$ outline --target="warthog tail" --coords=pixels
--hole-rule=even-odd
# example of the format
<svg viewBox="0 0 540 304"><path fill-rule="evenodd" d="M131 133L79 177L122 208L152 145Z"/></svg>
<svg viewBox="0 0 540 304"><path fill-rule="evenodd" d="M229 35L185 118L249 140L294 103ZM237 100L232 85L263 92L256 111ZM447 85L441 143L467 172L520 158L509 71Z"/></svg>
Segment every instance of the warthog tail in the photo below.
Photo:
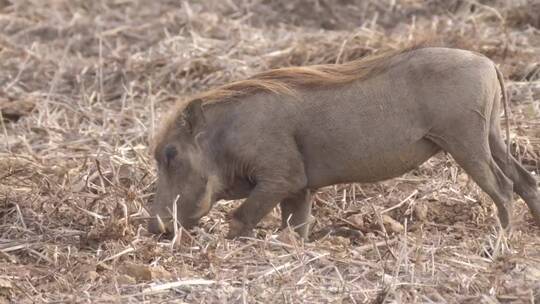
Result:
<svg viewBox="0 0 540 304"><path fill-rule="evenodd" d="M507 163L510 163L510 144L511 146L510 137L510 129L509 124L510 116L509 118L510 113L509 108L507 96L507 92L505 88L504 78L502 74L497 66L495 66L495 68L497 75L498 80L500 85L503 105L506 119L505 127L506 131L507 151Z"/></svg>

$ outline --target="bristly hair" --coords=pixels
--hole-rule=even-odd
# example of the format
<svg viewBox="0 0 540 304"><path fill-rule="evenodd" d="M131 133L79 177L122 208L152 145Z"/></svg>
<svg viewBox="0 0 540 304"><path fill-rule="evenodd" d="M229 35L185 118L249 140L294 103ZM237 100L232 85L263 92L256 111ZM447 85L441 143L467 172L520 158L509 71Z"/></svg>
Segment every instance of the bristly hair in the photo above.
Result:
<svg viewBox="0 0 540 304"><path fill-rule="evenodd" d="M178 101L174 109L162 125L161 129L154 137L154 147L163 140L166 133L182 115L186 106L195 100L202 100L203 104L228 101L259 92L266 92L279 95L296 96L298 88L338 86L377 75L387 69L391 58L426 46L423 42L403 49L388 51L340 64L330 64L279 68L260 73L244 80L235 81L201 93L193 96L186 100Z"/></svg>

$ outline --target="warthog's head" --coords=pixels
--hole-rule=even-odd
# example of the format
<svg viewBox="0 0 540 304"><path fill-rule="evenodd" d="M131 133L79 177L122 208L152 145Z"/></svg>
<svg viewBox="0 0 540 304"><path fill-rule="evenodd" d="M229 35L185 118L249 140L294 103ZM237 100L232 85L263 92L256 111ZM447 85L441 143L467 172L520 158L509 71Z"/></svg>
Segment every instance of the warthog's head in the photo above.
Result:
<svg viewBox="0 0 540 304"><path fill-rule="evenodd" d="M182 227L189 229L197 224L200 218L209 212L215 200L215 196L218 186L218 181L213 169L214 165L205 147L203 130L205 121L200 101L192 101L184 110L181 116L170 122L166 123L165 127L156 139L154 150L154 155L158 170L157 190L154 199L149 205L148 211L152 217L149 224L149 231L153 233L172 232L175 204L177 211L176 217Z"/></svg>

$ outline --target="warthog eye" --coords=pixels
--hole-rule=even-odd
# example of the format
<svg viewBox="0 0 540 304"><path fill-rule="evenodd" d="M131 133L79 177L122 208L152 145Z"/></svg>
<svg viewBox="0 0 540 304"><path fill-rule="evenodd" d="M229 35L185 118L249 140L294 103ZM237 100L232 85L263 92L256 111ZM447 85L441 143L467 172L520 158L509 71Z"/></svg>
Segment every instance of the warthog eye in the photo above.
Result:
<svg viewBox="0 0 540 304"><path fill-rule="evenodd" d="M176 156L178 152L176 148L172 145L167 145L164 150L165 157L167 165L169 165L170 161L172 161Z"/></svg>

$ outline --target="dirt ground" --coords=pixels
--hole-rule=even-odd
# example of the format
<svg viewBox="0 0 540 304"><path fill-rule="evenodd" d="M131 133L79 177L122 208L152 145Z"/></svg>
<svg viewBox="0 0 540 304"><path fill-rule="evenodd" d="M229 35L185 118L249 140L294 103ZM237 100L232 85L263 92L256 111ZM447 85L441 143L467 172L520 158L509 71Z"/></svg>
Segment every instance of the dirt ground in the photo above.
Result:
<svg viewBox="0 0 540 304"><path fill-rule="evenodd" d="M343 62L389 49L398 49L422 40L481 52L495 61L504 73L511 102L511 151L538 178L540 171L540 1L438 0L335 0L225 0L179 1L125 0L0 0L0 255L0 303L408 303L540 303L540 232L523 201L516 196L513 213L514 231L506 234L499 229L494 205L447 155L441 153L415 170L399 178L375 184L340 185L321 189L315 196L314 242L302 243L287 232L278 232L279 210L275 211L258 226L256 239L226 241L226 216L239 202L220 202L195 230L183 233L179 242L158 238L145 231L145 206L154 193L155 167L147 147L162 117L177 99L268 69L285 66Z"/></svg>

